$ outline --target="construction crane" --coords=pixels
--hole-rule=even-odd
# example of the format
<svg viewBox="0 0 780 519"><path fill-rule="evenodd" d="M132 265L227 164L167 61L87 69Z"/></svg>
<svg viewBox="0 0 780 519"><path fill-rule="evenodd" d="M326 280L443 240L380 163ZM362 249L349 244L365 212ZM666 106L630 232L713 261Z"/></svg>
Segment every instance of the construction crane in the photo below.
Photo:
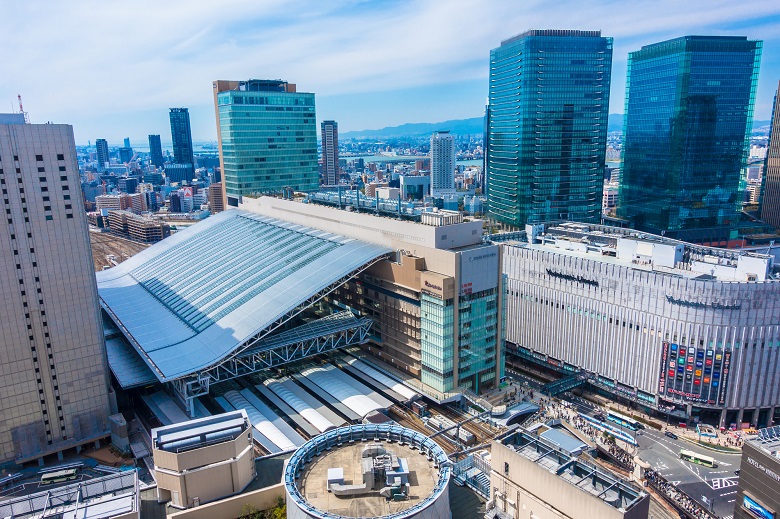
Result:
<svg viewBox="0 0 780 519"><path fill-rule="evenodd" d="M20 113L24 115L25 122L29 124L29 118L28 113L24 111L22 102L22 98L20 94L18 94L18 101Z"/></svg>

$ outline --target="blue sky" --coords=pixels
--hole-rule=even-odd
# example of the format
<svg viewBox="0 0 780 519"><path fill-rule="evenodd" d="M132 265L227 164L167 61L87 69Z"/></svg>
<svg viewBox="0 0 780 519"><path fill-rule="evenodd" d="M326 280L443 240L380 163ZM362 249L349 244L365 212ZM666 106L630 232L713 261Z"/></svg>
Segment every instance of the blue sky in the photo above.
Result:
<svg viewBox="0 0 780 519"><path fill-rule="evenodd" d="M68 1L26 0L5 3L0 21L0 111L11 111L20 93L32 122L72 123L78 144L104 137L116 145L126 136L141 146L149 133L161 133L163 141L170 140L168 107L189 106L195 140L216 139L211 81L215 79L281 78L297 84L299 89L316 93L318 119L337 119L342 132L395 125L407 122L431 122L481 116L487 92L489 53L500 41L530 28L598 29L615 39L610 112L619 114L623 109L627 53L647 44L687 34L741 35L765 41L755 114L757 119L768 119L780 75L780 2L757 0L747 3L717 0L593 1L396 0L374 1L346 0L224 0L217 2L186 0Z"/></svg>

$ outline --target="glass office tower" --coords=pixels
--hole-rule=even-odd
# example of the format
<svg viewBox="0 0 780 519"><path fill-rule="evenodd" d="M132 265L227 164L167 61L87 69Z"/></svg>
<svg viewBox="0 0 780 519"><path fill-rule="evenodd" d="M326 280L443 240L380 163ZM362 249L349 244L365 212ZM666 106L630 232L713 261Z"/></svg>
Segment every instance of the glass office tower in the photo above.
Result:
<svg viewBox="0 0 780 519"><path fill-rule="evenodd" d="M601 213L603 176L605 158L613 39L601 36L600 31L554 30L531 30L507 40L491 52L487 142L488 200L490 218L509 225L521 227L524 223L563 219L598 223Z"/></svg>
<svg viewBox="0 0 780 519"><path fill-rule="evenodd" d="M187 108L171 108L169 116L170 120L174 158L175 164L194 164L194 158L191 129L189 112Z"/></svg>
<svg viewBox="0 0 780 519"><path fill-rule="evenodd" d="M285 188L291 188L296 191L311 191L319 189L317 137L314 94L297 92L296 85L279 80L220 81L214 82L214 88L223 183L227 206L237 206L241 196L280 193Z"/></svg>
<svg viewBox="0 0 780 519"><path fill-rule="evenodd" d="M647 46L629 55L624 124L624 159L617 216L630 220L636 228L692 242L718 244L736 237L741 197L741 171L746 163L762 43L739 37L687 36Z"/></svg>

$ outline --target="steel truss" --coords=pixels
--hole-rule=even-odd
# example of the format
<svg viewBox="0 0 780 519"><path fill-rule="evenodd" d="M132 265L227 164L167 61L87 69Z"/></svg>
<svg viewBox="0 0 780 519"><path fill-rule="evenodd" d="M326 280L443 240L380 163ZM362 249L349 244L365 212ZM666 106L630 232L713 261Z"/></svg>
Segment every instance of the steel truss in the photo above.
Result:
<svg viewBox="0 0 780 519"><path fill-rule="evenodd" d="M196 374L170 381L177 395L185 406L190 416L194 416L193 398L208 394L210 384L228 380L343 347L365 343L368 339L368 332L373 321L368 318L355 319L355 321L321 336L292 341L275 345L269 348L257 348L276 331L307 309L311 307L348 281L361 273L380 260L387 259L389 255L385 254L366 264L312 295L299 305L286 312L265 329L244 342L228 357Z"/></svg>

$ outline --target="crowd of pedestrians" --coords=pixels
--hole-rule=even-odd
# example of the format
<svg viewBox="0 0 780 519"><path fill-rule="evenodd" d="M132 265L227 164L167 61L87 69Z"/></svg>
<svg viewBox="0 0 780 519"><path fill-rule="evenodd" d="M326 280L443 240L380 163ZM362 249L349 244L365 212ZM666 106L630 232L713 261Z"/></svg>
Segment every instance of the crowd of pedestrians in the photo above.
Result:
<svg viewBox="0 0 780 519"><path fill-rule="evenodd" d="M586 420L579 415L575 415L570 421L571 424L580 431L591 439L595 443L599 443L603 438L602 431L594 427Z"/></svg>
<svg viewBox="0 0 780 519"><path fill-rule="evenodd" d="M682 509L692 516L697 518L708 519L717 519L717 517L705 509L689 496L670 483L662 476L656 472L650 469L645 469L645 477L651 485Z"/></svg>
<svg viewBox="0 0 780 519"><path fill-rule="evenodd" d="M608 452L612 456L622 465L628 469L633 471L635 465L634 460L634 456L615 444L614 442L609 442Z"/></svg>

